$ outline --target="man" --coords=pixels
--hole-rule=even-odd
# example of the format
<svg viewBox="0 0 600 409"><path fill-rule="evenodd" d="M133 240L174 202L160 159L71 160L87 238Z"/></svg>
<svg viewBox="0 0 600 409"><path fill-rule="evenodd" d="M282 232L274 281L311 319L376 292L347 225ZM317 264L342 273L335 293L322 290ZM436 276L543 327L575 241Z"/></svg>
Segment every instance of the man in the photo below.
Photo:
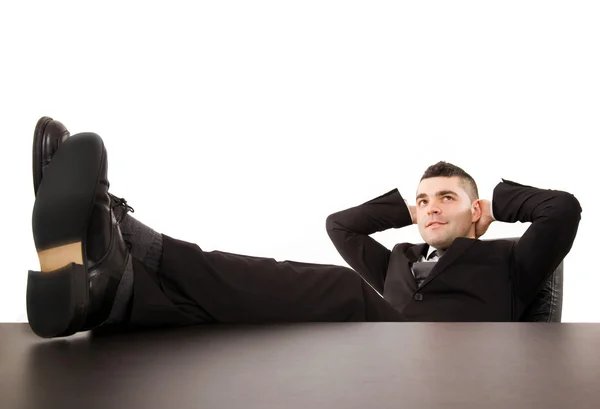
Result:
<svg viewBox="0 0 600 409"><path fill-rule="evenodd" d="M348 264L372 285L398 311L409 321L518 321L527 306L533 301L541 286L569 252L574 241L580 220L581 208L579 202L572 194L560 191L541 189L504 180L495 187L492 202L479 199L477 186L472 177L459 167L445 162L439 162L426 170L418 186L415 206L410 206L396 189L360 205L330 215L327 220L327 231L336 248ZM416 245L408 243L396 244L391 251L370 237L371 234L393 228L399 228L416 223L425 243ZM511 223L519 221L532 223L517 243L507 240L478 240L494 220Z"/></svg>
<svg viewBox="0 0 600 409"><path fill-rule="evenodd" d="M204 252L199 246L163 235L144 225L129 214L133 210L126 201L110 194L107 173L107 152L102 139L92 132L71 135L63 124L48 117L42 117L34 130L33 169L35 199L32 218L33 236L40 263L40 271L29 271L26 300L29 325L37 335L48 338L72 335L77 332L101 328L177 326L211 323L270 323L324 321L404 321L402 315L395 310L354 271L346 267L289 261L279 262L271 258L251 257L218 251Z"/></svg>
<svg viewBox="0 0 600 409"><path fill-rule="evenodd" d="M328 231L341 254L371 285L383 293L393 307L353 270L339 266L295 262L217 252L204 252L197 246L158 233L133 218L127 202L108 193L106 148L97 134L85 133L71 136L60 122L44 117L39 121L34 134L34 181L36 200L33 211L33 234L40 261L40 271L29 271L27 291L27 309L30 326L41 337L67 336L76 332L107 326L174 326L210 323L253 323L319 321L508 320L514 318L506 307L513 298L506 286L508 272L502 270L514 252L540 249L539 245L522 246L533 241L535 231L544 230L545 219L556 232L556 204L568 227L560 231L566 235L550 244L555 253L541 265L544 271L551 271L556 259L568 252L576 230L580 210L578 202L570 195L558 191L559 203L553 198L553 193L524 187L512 191L506 183L499 185L494 196L494 213L499 219L532 216L536 222L529 241L524 237L519 246L509 251L509 244L500 242L496 247L481 247L470 235L484 232L491 221L485 210L487 201L472 201L468 221L464 207L465 187L455 186L442 199L440 191L447 189L430 182L442 182L448 178L427 177L422 181L419 205L413 208L414 221L419 221L425 240L448 253L423 283L420 293L401 272L410 251L428 250L424 246L397 245L391 253L369 237L368 233L409 224L413 219L402 197L395 191L357 207L330 216L327 221ZM463 200L454 210L442 201ZM523 212L515 214L511 209L524 203ZM550 204L550 211L536 207L539 203ZM483 273L478 275L473 268L480 263ZM527 260L516 257L517 261L528 265ZM443 262L455 269L453 275ZM433 228L429 220L435 220L438 226ZM533 255L532 261L539 261L539 255ZM454 281L445 278L457 275Z"/></svg>

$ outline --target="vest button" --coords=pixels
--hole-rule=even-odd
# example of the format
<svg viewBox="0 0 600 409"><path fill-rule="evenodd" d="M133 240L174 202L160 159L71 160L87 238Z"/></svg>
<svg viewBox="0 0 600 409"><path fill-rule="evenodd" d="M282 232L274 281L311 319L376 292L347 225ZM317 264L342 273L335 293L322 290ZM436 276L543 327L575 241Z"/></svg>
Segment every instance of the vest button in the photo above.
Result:
<svg viewBox="0 0 600 409"><path fill-rule="evenodd" d="M414 299L418 301L421 301L423 299L423 295L421 293L417 293L414 295Z"/></svg>

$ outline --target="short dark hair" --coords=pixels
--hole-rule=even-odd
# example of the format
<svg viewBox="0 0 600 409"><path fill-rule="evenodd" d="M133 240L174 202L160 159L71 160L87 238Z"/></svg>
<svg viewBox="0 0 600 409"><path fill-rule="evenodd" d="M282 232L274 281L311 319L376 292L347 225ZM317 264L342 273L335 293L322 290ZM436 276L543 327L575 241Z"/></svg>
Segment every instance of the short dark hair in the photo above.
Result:
<svg viewBox="0 0 600 409"><path fill-rule="evenodd" d="M477 185L474 179L466 172L462 168L447 162L441 161L428 167L419 181L429 178L438 177L459 177L462 181L462 186L468 194L472 201L478 199L479 197Z"/></svg>

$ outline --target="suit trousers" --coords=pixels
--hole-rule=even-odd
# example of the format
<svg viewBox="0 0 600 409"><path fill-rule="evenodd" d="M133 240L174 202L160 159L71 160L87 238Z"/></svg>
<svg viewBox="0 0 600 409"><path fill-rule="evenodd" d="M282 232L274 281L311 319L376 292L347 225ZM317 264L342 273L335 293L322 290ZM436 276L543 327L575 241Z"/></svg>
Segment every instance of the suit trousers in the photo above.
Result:
<svg viewBox="0 0 600 409"><path fill-rule="evenodd" d="M307 322L318 322L405 321L402 315L386 301L354 270L342 266L291 261L277 261L273 258L249 256L218 251L203 251L198 245L163 235L162 265L156 274L149 272L139 260L133 260L134 288L128 324L135 327L175 326L218 323L237 324Z"/></svg>

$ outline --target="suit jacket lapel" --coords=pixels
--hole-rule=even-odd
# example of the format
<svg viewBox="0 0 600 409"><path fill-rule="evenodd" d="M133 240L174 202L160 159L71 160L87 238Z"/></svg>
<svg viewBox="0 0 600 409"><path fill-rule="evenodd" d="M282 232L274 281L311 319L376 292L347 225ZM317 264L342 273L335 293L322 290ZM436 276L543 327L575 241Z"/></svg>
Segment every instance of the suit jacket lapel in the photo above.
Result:
<svg viewBox="0 0 600 409"><path fill-rule="evenodd" d="M419 259L420 255L429 248L427 244L414 245L409 243L398 243L392 251L389 263L382 296L397 310L402 311L412 299L412 295L417 291L417 284L411 272L411 264Z"/></svg>
<svg viewBox="0 0 600 409"><path fill-rule="evenodd" d="M411 269L412 268L412 264L418 261L422 255L426 254L429 247L429 245L425 243L416 245L410 247L406 250L405 255L408 260L401 264L400 278L411 288L412 292L418 291L418 286Z"/></svg>
<svg viewBox="0 0 600 409"><path fill-rule="evenodd" d="M458 237L454 241L432 269L430 275L424 281L421 287L423 287L440 275L470 247L477 240L475 239Z"/></svg>
<svg viewBox="0 0 600 409"><path fill-rule="evenodd" d="M427 250L429 249L429 245L426 243L415 245L407 249L406 255L410 263L412 263L417 262L422 255L426 254Z"/></svg>

